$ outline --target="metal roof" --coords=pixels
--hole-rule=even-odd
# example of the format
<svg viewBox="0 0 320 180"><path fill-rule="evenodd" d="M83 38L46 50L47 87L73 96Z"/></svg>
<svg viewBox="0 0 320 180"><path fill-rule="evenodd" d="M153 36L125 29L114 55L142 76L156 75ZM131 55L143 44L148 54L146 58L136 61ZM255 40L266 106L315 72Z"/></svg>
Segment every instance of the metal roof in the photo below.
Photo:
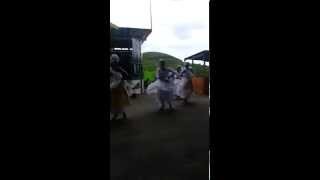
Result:
<svg viewBox="0 0 320 180"><path fill-rule="evenodd" d="M188 57L183 60L200 60L204 61L209 62L209 51L207 50L203 50L205 51L202 51L198 53Z"/></svg>
<svg viewBox="0 0 320 180"><path fill-rule="evenodd" d="M140 40L145 41L147 37L148 37L151 32L151 29L145 29L133 28L119 27L119 28L115 30L111 29L111 33L113 38L121 38L119 39L127 38L131 38L133 37Z"/></svg>
<svg viewBox="0 0 320 180"><path fill-rule="evenodd" d="M110 28L113 29L118 29L119 27L112 23L110 23Z"/></svg>

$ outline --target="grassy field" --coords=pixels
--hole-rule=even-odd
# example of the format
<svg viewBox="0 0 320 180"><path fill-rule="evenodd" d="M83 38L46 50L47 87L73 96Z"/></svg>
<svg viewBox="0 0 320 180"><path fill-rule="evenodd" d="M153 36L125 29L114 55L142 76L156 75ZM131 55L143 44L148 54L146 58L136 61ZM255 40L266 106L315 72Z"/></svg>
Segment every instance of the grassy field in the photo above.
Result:
<svg viewBox="0 0 320 180"><path fill-rule="evenodd" d="M154 80L155 78L155 72L160 60L162 59L163 60L166 62L167 67L170 67L175 69L178 65L183 65L183 61L175 57L164 53L156 52L145 52L147 53L143 53L143 58L142 63L143 61L144 76L144 80L150 79L148 80ZM203 76L208 77L209 73L209 67L202 67L204 66L198 64L194 64L192 67L196 76Z"/></svg>

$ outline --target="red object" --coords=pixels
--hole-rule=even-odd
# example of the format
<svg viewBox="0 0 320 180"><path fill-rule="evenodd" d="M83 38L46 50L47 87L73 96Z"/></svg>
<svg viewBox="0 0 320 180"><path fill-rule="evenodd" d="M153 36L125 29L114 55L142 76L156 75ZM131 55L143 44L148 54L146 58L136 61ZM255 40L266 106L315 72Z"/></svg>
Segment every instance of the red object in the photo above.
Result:
<svg viewBox="0 0 320 180"><path fill-rule="evenodd" d="M209 81L207 77L193 77L192 79L193 89L196 94L201 95L208 95L209 93Z"/></svg>

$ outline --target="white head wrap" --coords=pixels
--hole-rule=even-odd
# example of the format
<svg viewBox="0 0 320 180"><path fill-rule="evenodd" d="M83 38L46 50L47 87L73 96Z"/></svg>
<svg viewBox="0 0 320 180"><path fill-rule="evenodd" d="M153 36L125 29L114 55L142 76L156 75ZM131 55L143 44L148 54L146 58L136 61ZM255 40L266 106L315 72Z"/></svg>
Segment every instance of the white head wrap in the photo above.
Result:
<svg viewBox="0 0 320 180"><path fill-rule="evenodd" d="M117 64L120 60L119 56L116 54L112 54L110 57L110 64L116 62Z"/></svg>

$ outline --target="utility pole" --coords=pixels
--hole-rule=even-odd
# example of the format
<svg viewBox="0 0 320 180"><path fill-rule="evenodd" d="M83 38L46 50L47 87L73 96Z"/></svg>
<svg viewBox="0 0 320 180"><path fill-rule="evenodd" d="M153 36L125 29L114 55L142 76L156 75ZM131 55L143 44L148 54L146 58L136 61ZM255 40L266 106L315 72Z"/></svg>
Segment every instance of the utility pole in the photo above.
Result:
<svg viewBox="0 0 320 180"><path fill-rule="evenodd" d="M151 0L149 1L150 3L150 20L151 32L152 30L152 7Z"/></svg>

